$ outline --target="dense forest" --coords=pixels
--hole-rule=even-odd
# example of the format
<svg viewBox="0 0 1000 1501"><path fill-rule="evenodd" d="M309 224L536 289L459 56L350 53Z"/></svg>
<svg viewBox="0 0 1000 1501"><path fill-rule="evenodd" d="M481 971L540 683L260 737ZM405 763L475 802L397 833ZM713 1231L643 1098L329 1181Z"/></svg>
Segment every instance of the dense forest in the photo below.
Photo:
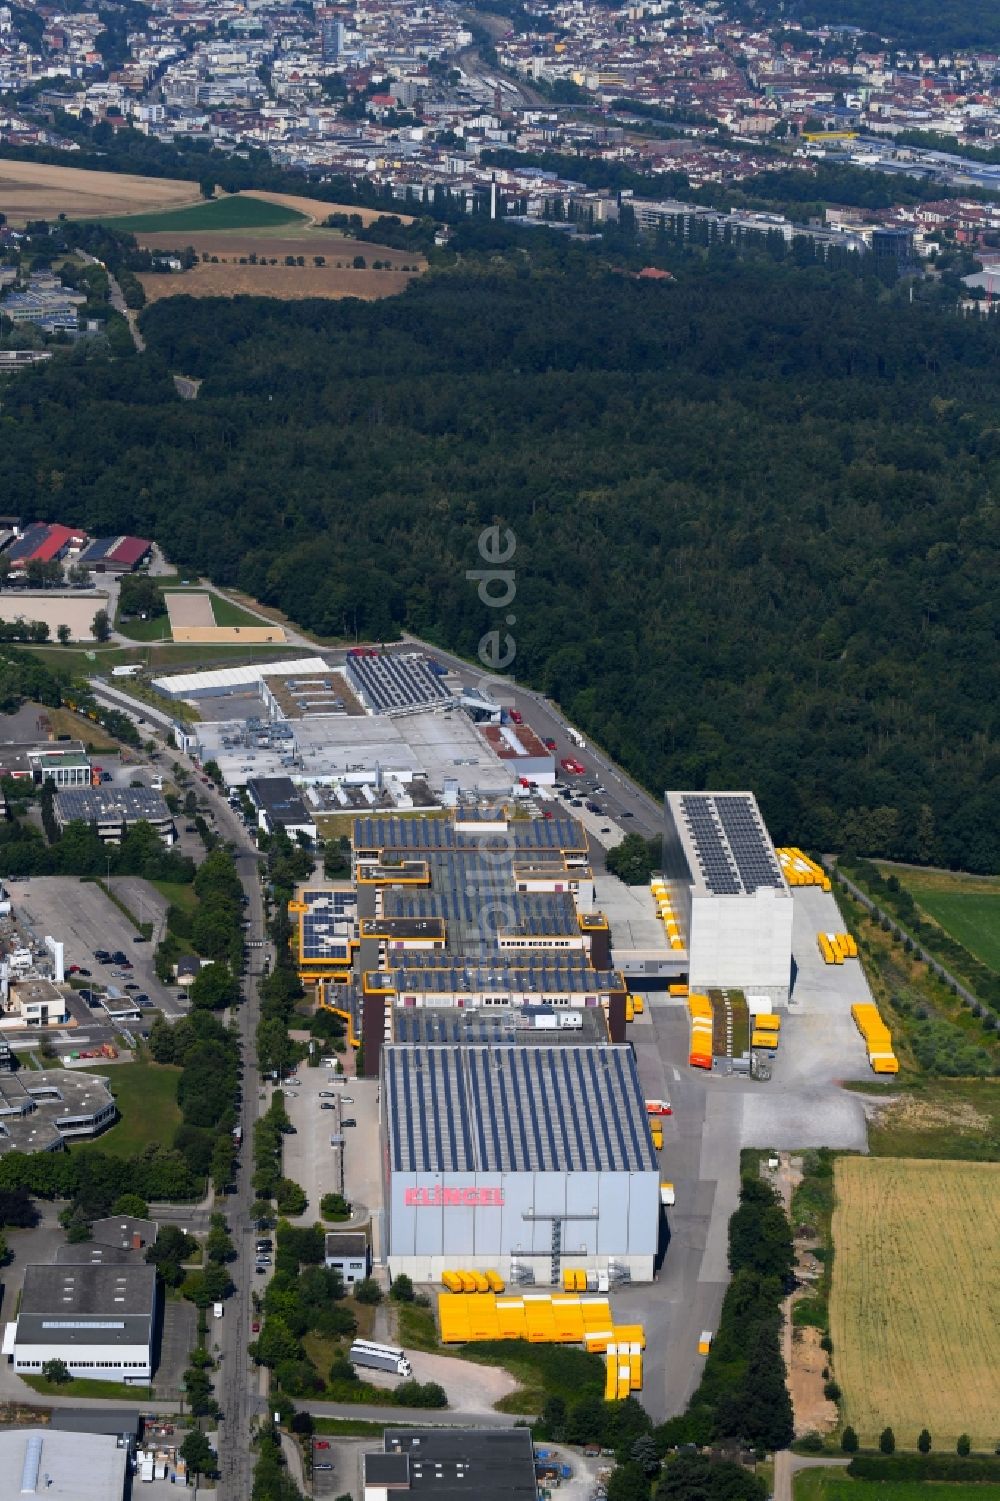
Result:
<svg viewBox="0 0 1000 1501"><path fill-rule="evenodd" d="M762 15L769 19L798 20L809 26L851 26L909 47L924 48L937 56L955 49L978 47L996 48L999 21L995 0L916 0L750 0L747 4L738 4L736 10L745 14Z"/></svg>
<svg viewBox="0 0 1000 1501"><path fill-rule="evenodd" d="M504 625L471 581L483 528L498 520L515 533L512 672L546 691L649 787L755 787L777 840L987 870L999 866L995 577L1000 473L1000 330L848 271L677 248L670 282L640 280L542 230L528 248L466 255L453 268L429 273L400 297L376 303L165 300L142 313L148 354L96 362L75 351L7 385L0 414L0 488L24 513L157 537L172 558L242 588L324 635L388 639L405 627L475 657L482 633ZM171 371L205 379L196 403L177 399Z"/></svg>

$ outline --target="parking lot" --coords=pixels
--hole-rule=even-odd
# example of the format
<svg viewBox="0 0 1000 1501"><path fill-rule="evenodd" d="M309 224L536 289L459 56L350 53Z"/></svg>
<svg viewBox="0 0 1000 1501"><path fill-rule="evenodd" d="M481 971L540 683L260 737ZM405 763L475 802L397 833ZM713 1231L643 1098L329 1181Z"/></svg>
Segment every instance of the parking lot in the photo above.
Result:
<svg viewBox="0 0 1000 1501"><path fill-rule="evenodd" d="M296 1076L301 1083L286 1088L286 1107L296 1134L284 1137L283 1173L302 1186L310 1200L302 1222L311 1223L318 1215L320 1200L325 1193L343 1191L354 1207L356 1219L363 1211L371 1214L373 1222L381 1207L378 1140L378 1081L348 1078L342 1086L331 1083L332 1074L325 1068L309 1068L303 1065ZM343 1183L340 1172L341 1151L329 1143L334 1135L343 1135ZM341 1119L354 1119L357 1126L341 1128ZM333 1098L320 1100L320 1091L329 1091ZM320 1108L324 1104L335 1106L331 1111Z"/></svg>
<svg viewBox="0 0 1000 1501"><path fill-rule="evenodd" d="M177 1015L187 1009L157 978L152 964L156 938L166 909L163 897L147 882L134 878L112 878L111 888L137 916L154 923L154 937L147 943L137 943L135 927L95 883L59 876L34 878L12 884L11 891L16 915L31 928L40 943L46 934L63 943L67 975L72 964L90 970L90 982L102 988L112 984L123 990L126 983L134 983L167 1015ZM133 966L132 974L115 975L113 965L99 963L93 955L96 949L125 952ZM95 1010L89 1015L95 1024L106 1020L103 1010Z"/></svg>

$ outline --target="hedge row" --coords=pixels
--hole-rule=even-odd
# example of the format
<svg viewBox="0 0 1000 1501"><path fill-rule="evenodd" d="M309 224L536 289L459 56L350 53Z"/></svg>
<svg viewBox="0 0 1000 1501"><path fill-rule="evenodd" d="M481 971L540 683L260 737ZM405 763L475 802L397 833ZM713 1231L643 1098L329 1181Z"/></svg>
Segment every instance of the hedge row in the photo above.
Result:
<svg viewBox="0 0 1000 1501"><path fill-rule="evenodd" d="M847 1467L847 1473L854 1478L883 1482L911 1481L924 1482L945 1481L1000 1482L1000 1455L970 1455L962 1458L956 1454L932 1454L924 1456L919 1454L867 1455L855 1455Z"/></svg>

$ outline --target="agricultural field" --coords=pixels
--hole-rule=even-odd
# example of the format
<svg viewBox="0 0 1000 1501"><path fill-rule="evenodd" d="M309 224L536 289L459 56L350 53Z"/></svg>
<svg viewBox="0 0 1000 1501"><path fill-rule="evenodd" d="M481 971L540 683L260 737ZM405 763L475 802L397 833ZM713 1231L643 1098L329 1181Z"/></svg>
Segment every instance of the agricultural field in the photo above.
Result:
<svg viewBox="0 0 1000 1501"><path fill-rule="evenodd" d="M36 163L0 160L0 210L14 227L33 219L55 219L61 212L73 220L169 208L198 200L198 184L166 178L149 178L124 174L108 173Z"/></svg>
<svg viewBox="0 0 1000 1501"><path fill-rule="evenodd" d="M892 1426L899 1447L913 1449L921 1428L930 1429L937 1449L952 1448L960 1434L969 1433L974 1448L993 1450L1000 1403L1000 1284L994 1274L1000 1234L1000 1164L844 1157L835 1163L834 1256L830 1316L836 1377L843 1391L843 1420L855 1428L863 1445L873 1446L884 1426Z"/></svg>
<svg viewBox="0 0 1000 1501"><path fill-rule="evenodd" d="M896 1482L880 1482L853 1479L837 1469L817 1468L799 1471L794 1478L794 1501L928 1501L928 1483L918 1481ZM1000 1485L985 1483L938 1483L933 1486L933 1494L940 1501L1000 1501Z"/></svg>
<svg viewBox="0 0 1000 1501"><path fill-rule="evenodd" d="M241 193L194 203L178 209L157 213L142 213L105 221L111 228L132 232L138 236L145 232L165 232L173 234L191 231L234 231L272 229L307 222L301 212L285 203L265 200L250 194Z"/></svg>
<svg viewBox="0 0 1000 1501"><path fill-rule="evenodd" d="M212 297L254 296L290 300L317 298L336 299L349 297L371 300L398 295L419 272L405 272L398 270L348 269L328 265L324 268L279 266L241 265L237 263L199 264L184 274L172 275L154 274L139 276L149 303L176 296ZM364 246L367 254L378 251L378 247ZM412 256L408 264L418 264Z"/></svg>
<svg viewBox="0 0 1000 1501"><path fill-rule="evenodd" d="M893 874L910 893L923 912L991 969L1000 974L1000 877L984 877L879 863L884 875Z"/></svg>

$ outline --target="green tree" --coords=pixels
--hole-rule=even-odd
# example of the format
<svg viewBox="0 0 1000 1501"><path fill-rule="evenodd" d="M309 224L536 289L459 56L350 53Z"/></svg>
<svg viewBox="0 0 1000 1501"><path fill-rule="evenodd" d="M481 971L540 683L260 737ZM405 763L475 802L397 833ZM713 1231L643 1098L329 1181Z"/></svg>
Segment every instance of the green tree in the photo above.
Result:
<svg viewBox="0 0 1000 1501"><path fill-rule="evenodd" d="M225 1218L222 1214L214 1213L211 1217L209 1230L206 1241L206 1254L209 1262L221 1265L234 1259L236 1255L235 1247L229 1233Z"/></svg>
<svg viewBox="0 0 1000 1501"><path fill-rule="evenodd" d="M644 1470L639 1464L629 1462L616 1467L609 1478L607 1485L607 1501L649 1501L650 1491L650 1481Z"/></svg>
<svg viewBox="0 0 1000 1501"><path fill-rule="evenodd" d="M541 1423L547 1437L557 1442L561 1440L564 1435L567 1413L566 1402L560 1395L550 1395L544 1402L541 1415Z"/></svg>
<svg viewBox="0 0 1000 1501"><path fill-rule="evenodd" d="M62 1359L56 1358L42 1362L41 1374L47 1381L57 1384L65 1384L71 1380L71 1373L66 1363Z"/></svg>
<svg viewBox="0 0 1000 1501"><path fill-rule="evenodd" d="M186 1435L180 1447L180 1453L190 1471L197 1475L212 1476L216 1470L216 1456L206 1436L198 1429L191 1429Z"/></svg>
<svg viewBox="0 0 1000 1501"><path fill-rule="evenodd" d="M100 608L94 615L91 628L92 636L99 642L105 642L109 640L111 632L111 625L110 618L106 610Z"/></svg>
<svg viewBox="0 0 1000 1501"><path fill-rule="evenodd" d="M390 1291L391 1300L402 1303L410 1303L414 1301L415 1294L412 1281L407 1274L401 1273L393 1280Z"/></svg>
<svg viewBox="0 0 1000 1501"><path fill-rule="evenodd" d="M57 638L60 644L65 646L71 642L72 634L70 627L65 623L60 623L57 628Z"/></svg>
<svg viewBox="0 0 1000 1501"><path fill-rule="evenodd" d="M846 1453L853 1454L857 1452L859 1445L858 1435L852 1426L846 1425L843 1431L841 1439L841 1444L842 1450Z"/></svg>
<svg viewBox="0 0 1000 1501"><path fill-rule="evenodd" d="M921 1431L918 1437L917 1443L918 1451L925 1456L931 1452L932 1444L932 1439L929 1430L925 1427Z"/></svg>
<svg viewBox="0 0 1000 1501"><path fill-rule="evenodd" d="M117 1198L111 1208L111 1214L116 1215L124 1215L139 1219L147 1219L149 1215L149 1205L140 1195L133 1193L124 1193Z"/></svg>
<svg viewBox="0 0 1000 1501"><path fill-rule="evenodd" d="M882 1453L886 1455L890 1455L894 1453L896 1445L894 1432L892 1428L888 1426L881 1432L879 1439L879 1448Z"/></svg>
<svg viewBox="0 0 1000 1501"><path fill-rule="evenodd" d="M201 968L189 990L192 1006L197 1009L220 1011L234 1004L238 996L238 989L235 980L228 967L224 962L216 961Z"/></svg>
<svg viewBox="0 0 1000 1501"><path fill-rule="evenodd" d="M320 1204L320 1212L323 1219L330 1221L341 1221L349 1218L351 1213L351 1205L340 1193L333 1192L323 1195Z"/></svg>
<svg viewBox="0 0 1000 1501"><path fill-rule="evenodd" d="M971 1452L971 1441L970 1437L966 1432L959 1436L956 1446L956 1451L959 1456L964 1457L968 1457Z"/></svg>
<svg viewBox="0 0 1000 1501"><path fill-rule="evenodd" d="M290 1179L282 1177L278 1182L275 1195L276 1202L279 1213L283 1215L295 1216L304 1213L308 1204L307 1195L300 1185Z"/></svg>
<svg viewBox="0 0 1000 1501"><path fill-rule="evenodd" d="M639 1467L646 1476L651 1478L659 1473L661 1468L661 1459L655 1439L649 1434L637 1438L631 1448L629 1456L631 1462Z"/></svg>
<svg viewBox="0 0 1000 1501"><path fill-rule="evenodd" d="M357 1302L368 1305L376 1305L382 1301L382 1291L378 1283L374 1278L368 1277L357 1282L354 1287L354 1295Z"/></svg>

